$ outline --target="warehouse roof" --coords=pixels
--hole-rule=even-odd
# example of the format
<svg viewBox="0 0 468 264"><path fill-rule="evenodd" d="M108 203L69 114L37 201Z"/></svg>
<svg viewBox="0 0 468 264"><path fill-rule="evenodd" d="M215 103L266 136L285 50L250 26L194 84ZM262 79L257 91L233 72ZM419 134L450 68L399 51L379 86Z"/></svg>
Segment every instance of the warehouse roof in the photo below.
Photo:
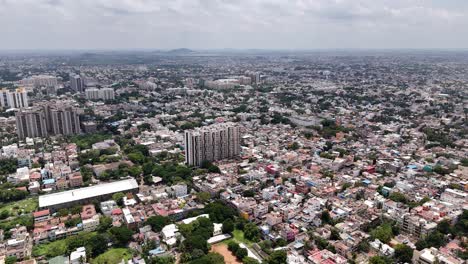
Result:
<svg viewBox="0 0 468 264"><path fill-rule="evenodd" d="M138 188L138 183L134 178L125 180L108 183L78 189L55 193L39 196L39 207L42 208L81 200L118 192L122 192Z"/></svg>

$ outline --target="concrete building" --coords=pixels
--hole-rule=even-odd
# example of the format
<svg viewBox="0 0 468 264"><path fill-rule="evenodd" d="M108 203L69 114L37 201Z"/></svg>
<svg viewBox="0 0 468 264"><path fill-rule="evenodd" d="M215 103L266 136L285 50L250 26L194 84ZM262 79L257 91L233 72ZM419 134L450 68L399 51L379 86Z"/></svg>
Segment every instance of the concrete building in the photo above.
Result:
<svg viewBox="0 0 468 264"><path fill-rule="evenodd" d="M100 89L92 87L94 88L87 88L85 91L85 93L86 99L91 100L96 100L100 99L99 92L99 90Z"/></svg>
<svg viewBox="0 0 468 264"><path fill-rule="evenodd" d="M33 88L48 87L46 88L52 87L50 88L56 89L58 86L58 81L57 77L48 75L35 75L37 76L32 76L28 78L21 80L22 85Z"/></svg>
<svg viewBox="0 0 468 264"><path fill-rule="evenodd" d="M17 134L20 139L23 139L27 137L32 137L30 138L39 137L48 137L48 131L46 121L46 116L43 110L39 108L29 108L20 111L15 114L16 118L16 124Z"/></svg>
<svg viewBox="0 0 468 264"><path fill-rule="evenodd" d="M47 119L46 119L48 127L50 133L54 135L72 135L81 133L80 126L79 117L77 112L74 108L70 107L53 107L49 105L45 109Z"/></svg>
<svg viewBox="0 0 468 264"><path fill-rule="evenodd" d="M239 127L232 123L222 123L185 132L185 160L188 165L200 166L203 161L213 161L237 157L240 153L240 134Z"/></svg>
<svg viewBox="0 0 468 264"><path fill-rule="evenodd" d="M28 98L26 90L22 88L21 88L14 90L10 90L4 89L0 90L0 106L5 109L10 108L24 108L29 106L28 102Z"/></svg>
<svg viewBox="0 0 468 264"><path fill-rule="evenodd" d="M72 90L80 93L84 91L85 89L84 79L80 76L78 75L74 75L76 76L70 76L70 85Z"/></svg>
<svg viewBox="0 0 468 264"><path fill-rule="evenodd" d="M79 118L77 111L71 107L58 107L49 105L42 108L36 107L32 108L22 109L15 114L16 118L16 125L18 137L21 139L28 137L47 137L50 135L69 135L78 134L81 132Z"/></svg>
<svg viewBox="0 0 468 264"><path fill-rule="evenodd" d="M104 88L100 89L100 98L103 100L114 100L115 98L115 93L113 88Z"/></svg>
<svg viewBox="0 0 468 264"><path fill-rule="evenodd" d="M86 98L90 100L114 100L115 98L115 93L113 88L104 88L100 89L94 88L87 88L85 92Z"/></svg>
<svg viewBox="0 0 468 264"><path fill-rule="evenodd" d="M233 79L220 79L212 81L207 81L205 82L205 86L212 89L230 89L235 88L235 87L240 85L240 81L237 79L231 78Z"/></svg>
<svg viewBox="0 0 468 264"><path fill-rule="evenodd" d="M109 183L101 184L83 188L61 192L39 196L39 208L47 208L53 210L57 210L79 204L89 204L95 200L99 201L99 200L103 201L111 198L114 193L121 192L130 192L134 193L138 191L138 184L135 179L128 179Z"/></svg>

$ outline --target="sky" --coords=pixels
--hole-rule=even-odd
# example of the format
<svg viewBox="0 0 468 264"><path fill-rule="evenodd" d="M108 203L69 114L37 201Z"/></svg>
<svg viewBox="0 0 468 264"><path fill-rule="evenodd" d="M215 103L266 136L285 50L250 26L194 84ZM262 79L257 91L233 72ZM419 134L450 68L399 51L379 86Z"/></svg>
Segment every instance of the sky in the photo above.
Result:
<svg viewBox="0 0 468 264"><path fill-rule="evenodd" d="M0 50L38 49L40 50L107 49L111 50L188 48L195 49L355 49L468 49L468 0L165 0L0 0Z"/></svg>

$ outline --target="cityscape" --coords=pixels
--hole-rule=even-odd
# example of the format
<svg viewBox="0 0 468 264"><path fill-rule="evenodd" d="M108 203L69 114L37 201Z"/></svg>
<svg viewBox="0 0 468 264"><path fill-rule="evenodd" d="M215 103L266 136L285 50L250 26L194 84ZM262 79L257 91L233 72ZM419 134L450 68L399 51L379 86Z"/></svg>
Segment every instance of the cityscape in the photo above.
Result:
<svg viewBox="0 0 468 264"><path fill-rule="evenodd" d="M280 27L276 43L251 41L252 48L244 48L237 40L222 48L208 41L205 47L190 41L175 46L165 40L158 47L150 48L123 41L107 48L84 46L68 46L65 34L61 35L58 21L54 37L63 39L63 46L42 47L49 39L39 39L28 47L0 43L0 264L294 264L411 264L468 264L468 50L456 46L467 44L463 36L454 47L436 41L434 47L408 41L405 47L376 45L357 47L287 46ZM134 0L106 7L126 21L130 15L163 12L169 20L171 12L177 13L171 33L178 32L178 26L191 27L176 20L185 16L189 24L198 1L180 16L177 5L163 4L157 8L149 3ZM362 1L356 11L333 10L333 19L390 19L367 14L375 7ZM328 11L301 3L301 7L267 1L271 6L268 13L282 19L292 10L323 12ZM463 22L461 16L451 15L453 6L447 4L448 27ZM229 10L245 10L244 19L253 12L234 0ZM66 15L70 3L56 3ZM264 19L265 28L271 21L260 11L257 19ZM219 16L221 26L232 20L229 12L224 19ZM211 7L206 10L205 24L211 23ZM2 35L14 37L8 29L0 29ZM6 0L4 6L13 8L17 4ZM437 4L429 15L439 14ZM11 27L24 30L19 21ZM258 7L263 1L253 1L252 6ZM407 39L402 32L396 39ZM327 20L334 25L347 25ZM284 14L275 8L284 7ZM97 30L90 28L90 37ZM372 35L362 35L363 41Z"/></svg>

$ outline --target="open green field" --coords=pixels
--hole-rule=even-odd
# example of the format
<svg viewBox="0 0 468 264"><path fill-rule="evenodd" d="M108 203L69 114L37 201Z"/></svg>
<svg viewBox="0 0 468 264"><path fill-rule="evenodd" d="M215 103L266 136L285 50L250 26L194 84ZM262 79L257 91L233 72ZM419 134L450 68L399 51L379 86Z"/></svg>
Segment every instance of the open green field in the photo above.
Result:
<svg viewBox="0 0 468 264"><path fill-rule="evenodd" d="M5 204L1 204L0 207L0 212L7 210L11 216L20 215L23 213L30 213L35 211L38 207L38 199L36 198L29 198L18 201L12 202Z"/></svg>
<svg viewBox="0 0 468 264"><path fill-rule="evenodd" d="M233 236L232 240L236 241L238 243L244 243L245 245L250 247L252 244L252 242L244 237L244 232L241 230L240 230L237 229L232 232ZM223 241L223 242L228 243L231 239Z"/></svg>
<svg viewBox="0 0 468 264"><path fill-rule="evenodd" d="M130 250L125 248L113 248L100 255L94 259L93 259L89 262L92 264L101 264L116 263L120 263L122 259L124 259L126 263L132 256L132 254Z"/></svg>

